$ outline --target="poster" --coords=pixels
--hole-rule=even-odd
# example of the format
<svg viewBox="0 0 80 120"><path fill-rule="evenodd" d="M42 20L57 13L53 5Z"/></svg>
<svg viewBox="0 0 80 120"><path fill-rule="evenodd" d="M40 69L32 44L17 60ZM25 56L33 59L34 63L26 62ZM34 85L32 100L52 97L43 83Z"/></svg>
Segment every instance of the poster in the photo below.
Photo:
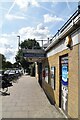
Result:
<svg viewBox="0 0 80 120"><path fill-rule="evenodd" d="M55 66L51 67L51 85L54 90L55 88L55 67L53 67Z"/></svg>
<svg viewBox="0 0 80 120"><path fill-rule="evenodd" d="M67 64L63 64L62 67L62 84L66 86L68 85L68 68Z"/></svg>
<svg viewBox="0 0 80 120"><path fill-rule="evenodd" d="M45 80L48 84L48 67L45 67Z"/></svg>

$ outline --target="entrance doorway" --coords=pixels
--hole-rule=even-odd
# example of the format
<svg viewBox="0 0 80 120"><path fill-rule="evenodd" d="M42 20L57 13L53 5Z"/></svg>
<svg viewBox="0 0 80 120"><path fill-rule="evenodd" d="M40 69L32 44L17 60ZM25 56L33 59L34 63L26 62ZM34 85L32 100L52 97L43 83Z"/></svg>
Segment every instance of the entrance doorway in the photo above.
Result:
<svg viewBox="0 0 80 120"><path fill-rule="evenodd" d="M42 63L38 63L38 73L39 77L38 80L39 78L39 83L42 88Z"/></svg>
<svg viewBox="0 0 80 120"><path fill-rule="evenodd" d="M68 111L68 55L64 55L66 56L61 56L60 59L60 106L64 113L67 115Z"/></svg>

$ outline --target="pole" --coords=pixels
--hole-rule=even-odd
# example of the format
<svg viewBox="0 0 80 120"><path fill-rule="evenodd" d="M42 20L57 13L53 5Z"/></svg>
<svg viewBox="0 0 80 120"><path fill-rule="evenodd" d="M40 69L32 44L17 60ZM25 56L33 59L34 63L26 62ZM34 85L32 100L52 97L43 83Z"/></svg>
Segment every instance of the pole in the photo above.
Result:
<svg viewBox="0 0 80 120"><path fill-rule="evenodd" d="M16 36L18 37L18 49L19 51L20 41L20 36Z"/></svg>
<svg viewBox="0 0 80 120"><path fill-rule="evenodd" d="M42 42L42 48L43 46L43 40L41 40Z"/></svg>

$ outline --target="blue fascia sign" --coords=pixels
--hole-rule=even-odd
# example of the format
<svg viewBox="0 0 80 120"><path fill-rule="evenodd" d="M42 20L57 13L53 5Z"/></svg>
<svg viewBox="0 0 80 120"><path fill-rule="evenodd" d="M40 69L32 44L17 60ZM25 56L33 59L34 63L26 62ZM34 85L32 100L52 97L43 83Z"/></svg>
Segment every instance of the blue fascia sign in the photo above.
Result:
<svg viewBox="0 0 80 120"><path fill-rule="evenodd" d="M39 53L41 54L37 53L23 53L23 57L31 57L38 58L38 57L42 58L46 57L46 54Z"/></svg>

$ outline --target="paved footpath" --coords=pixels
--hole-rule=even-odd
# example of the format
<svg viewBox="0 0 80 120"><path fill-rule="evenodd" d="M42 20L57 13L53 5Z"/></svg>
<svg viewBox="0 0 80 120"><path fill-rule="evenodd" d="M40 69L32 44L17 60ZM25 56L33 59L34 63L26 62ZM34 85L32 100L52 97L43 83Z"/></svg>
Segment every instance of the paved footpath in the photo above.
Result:
<svg viewBox="0 0 80 120"><path fill-rule="evenodd" d="M46 96L43 90L39 85L37 80L33 77L27 76L29 75L25 75L21 77L18 81L19 82L13 83L13 86L9 88L10 95L2 96L0 96L0 108L1 106L2 105L2 109L0 109L0 117L1 115L1 110L2 112L2 118L64 118L64 116L52 105L51 105ZM1 103L2 100L2 104Z"/></svg>

